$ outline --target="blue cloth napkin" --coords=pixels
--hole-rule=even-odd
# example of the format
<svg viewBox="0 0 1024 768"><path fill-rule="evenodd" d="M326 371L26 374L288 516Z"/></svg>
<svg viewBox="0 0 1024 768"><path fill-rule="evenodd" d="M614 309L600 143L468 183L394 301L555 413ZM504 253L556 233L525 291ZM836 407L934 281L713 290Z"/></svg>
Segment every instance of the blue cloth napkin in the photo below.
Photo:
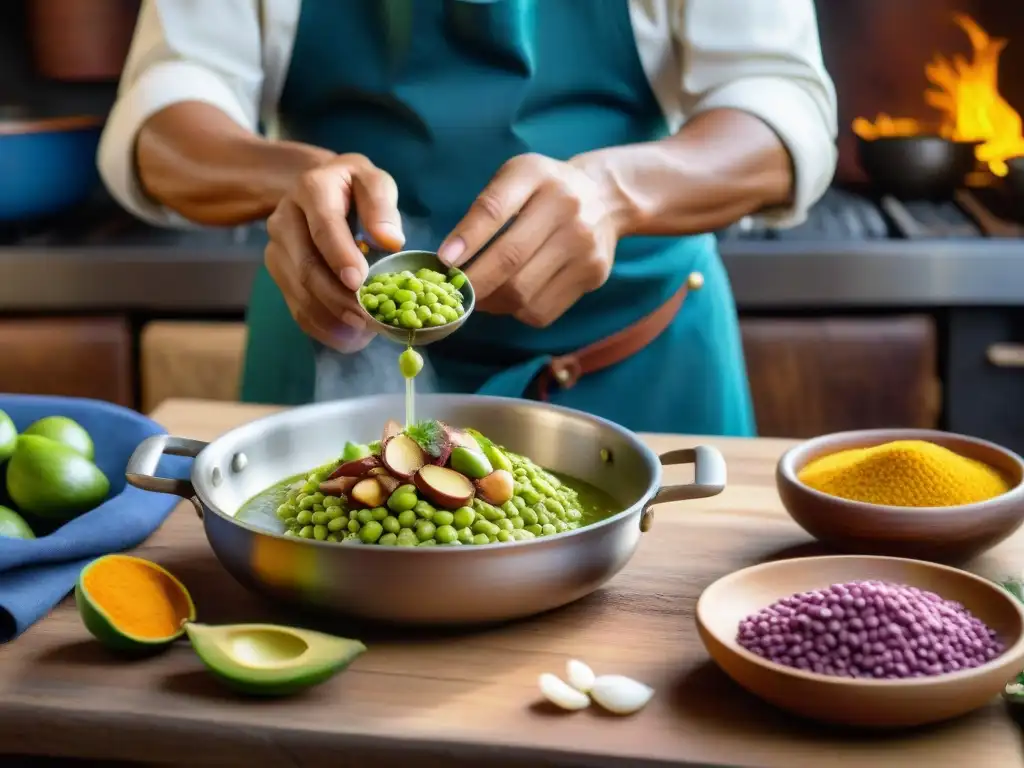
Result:
<svg viewBox="0 0 1024 768"><path fill-rule="evenodd" d="M69 522L49 535L33 540L23 540L0 537L0 644L12 640L45 615L72 590L83 566L98 556L136 547L159 527L179 501L178 497L148 492L126 485L124 468L136 446L149 436L166 433L159 424L131 410L100 401L60 397L0 394L0 408L12 418L19 431L45 416L59 415L74 419L90 433L95 445L97 464L110 480L111 488L108 498L103 504ZM186 457L164 456L156 473L163 477L188 478L192 460ZM0 492L0 504L6 497L6 492Z"/></svg>

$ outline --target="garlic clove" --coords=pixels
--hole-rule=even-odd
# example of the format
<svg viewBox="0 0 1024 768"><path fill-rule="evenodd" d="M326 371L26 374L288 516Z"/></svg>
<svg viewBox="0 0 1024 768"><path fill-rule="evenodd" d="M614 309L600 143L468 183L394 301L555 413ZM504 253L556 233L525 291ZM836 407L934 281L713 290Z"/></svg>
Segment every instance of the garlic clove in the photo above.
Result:
<svg viewBox="0 0 1024 768"><path fill-rule="evenodd" d="M640 682L621 675L603 675L596 678L589 693L597 703L605 709L616 714L627 715L638 711L646 705L654 695L654 689Z"/></svg>
<svg viewBox="0 0 1024 768"><path fill-rule="evenodd" d="M558 677L549 673L544 673L539 676L538 683L542 694L548 701L563 709L572 711L584 709L591 703L588 695L576 689Z"/></svg>
<svg viewBox="0 0 1024 768"><path fill-rule="evenodd" d="M587 693L591 690L595 680L595 674L589 666L583 662L575 659L572 659L567 662L566 669L567 678L570 685L582 692Z"/></svg>

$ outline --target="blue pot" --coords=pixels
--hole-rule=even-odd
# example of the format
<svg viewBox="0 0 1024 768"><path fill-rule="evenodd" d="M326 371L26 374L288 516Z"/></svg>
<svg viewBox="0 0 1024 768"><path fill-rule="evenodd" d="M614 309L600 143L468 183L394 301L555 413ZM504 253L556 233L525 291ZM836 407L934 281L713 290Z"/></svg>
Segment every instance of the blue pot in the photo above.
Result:
<svg viewBox="0 0 1024 768"><path fill-rule="evenodd" d="M10 223L49 216L73 207L85 201L99 184L96 156L103 122L99 117L78 116L51 119L0 121L0 223Z"/></svg>

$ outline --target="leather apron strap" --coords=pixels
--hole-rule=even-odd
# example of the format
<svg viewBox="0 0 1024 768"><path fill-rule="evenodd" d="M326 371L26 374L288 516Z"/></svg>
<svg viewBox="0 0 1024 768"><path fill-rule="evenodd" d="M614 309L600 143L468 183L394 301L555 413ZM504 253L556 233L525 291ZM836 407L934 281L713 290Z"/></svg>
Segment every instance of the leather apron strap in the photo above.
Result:
<svg viewBox="0 0 1024 768"><path fill-rule="evenodd" d="M703 284L703 276L698 272L693 272L668 301L643 318L613 335L568 354L554 357L539 375L536 382L538 400L547 401L552 382L564 389L572 388L582 377L610 367L629 358L647 347L672 323L682 306L689 290L699 290Z"/></svg>

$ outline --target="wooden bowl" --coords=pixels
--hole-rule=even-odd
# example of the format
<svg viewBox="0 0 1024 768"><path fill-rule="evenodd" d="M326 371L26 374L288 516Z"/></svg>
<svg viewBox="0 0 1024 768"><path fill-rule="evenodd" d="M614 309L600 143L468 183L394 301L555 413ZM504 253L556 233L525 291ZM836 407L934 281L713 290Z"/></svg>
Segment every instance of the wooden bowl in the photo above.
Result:
<svg viewBox="0 0 1024 768"><path fill-rule="evenodd" d="M905 557L950 563L962 562L992 547L1016 531L1024 521L1024 460L1013 452L984 440L941 431L906 429L883 429L836 433L808 440L785 453L778 463L776 473L777 488L784 507L799 525L818 540L841 552ZM1011 491L985 502L949 507L899 507L846 500L814 490L798 480L798 472L813 459L843 450L872 446L897 440L922 440L938 444L964 456L981 461L1001 471L1011 482Z"/></svg>
<svg viewBox="0 0 1024 768"><path fill-rule="evenodd" d="M864 556L828 556L777 561L746 568L719 579L703 591L697 605L696 618L699 634L712 659L735 681L755 695L783 709L806 718L842 725L876 728L908 727L950 719L980 707L1002 692L1004 685L1024 667L1024 606L1000 586L972 574L946 566L906 559ZM867 680L833 677L795 669L771 662L744 649L736 641L739 624L746 617L789 595L840 583L869 579L877 579L926 589L960 603L994 630L1007 649L1003 654L984 665L972 669L930 677L895 680Z"/></svg>

